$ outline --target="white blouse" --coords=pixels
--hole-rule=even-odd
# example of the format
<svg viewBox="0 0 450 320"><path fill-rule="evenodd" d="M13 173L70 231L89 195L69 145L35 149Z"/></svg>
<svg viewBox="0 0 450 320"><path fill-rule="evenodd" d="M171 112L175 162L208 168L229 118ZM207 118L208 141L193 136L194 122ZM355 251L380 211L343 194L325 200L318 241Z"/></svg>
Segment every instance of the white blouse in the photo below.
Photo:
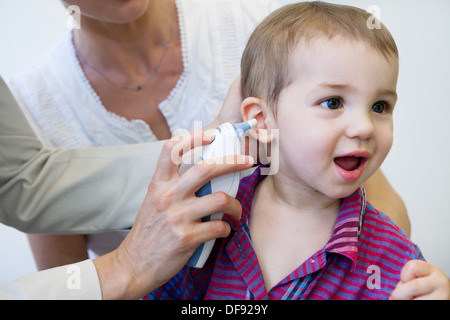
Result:
<svg viewBox="0 0 450 320"><path fill-rule="evenodd" d="M159 108L165 117L172 134L176 129L190 130L194 129L194 121L201 121L202 126L209 124L218 113L231 83L240 73L240 58L248 38L256 25L273 10L279 7L278 3L272 0L177 0L178 18L180 28L183 64L184 70L176 85L165 100L160 103ZM101 99L93 89L85 75L76 56L70 31L64 37L31 67L9 79L9 85L34 130L45 146L52 148L61 148L116 145L154 141L156 137L145 122L139 119L129 121L123 117L109 111L103 105ZM107 253L118 246L127 233L116 233L108 240L99 235L89 235L89 247L99 255Z"/></svg>
<svg viewBox="0 0 450 320"><path fill-rule="evenodd" d="M177 0L178 16L180 29L184 70L176 85L166 99L160 103L159 108L173 133L177 129L193 130L195 121L202 121L203 126L209 124L218 113L231 83L240 74L240 58L248 38L257 23L279 5L271 0ZM12 77L9 81L9 86L22 107L26 112L38 135L47 147L72 147L114 145L145 142L156 140L148 125L140 119L130 121L107 110L85 76L77 59L72 40L72 33L68 32L50 51L30 68Z"/></svg>

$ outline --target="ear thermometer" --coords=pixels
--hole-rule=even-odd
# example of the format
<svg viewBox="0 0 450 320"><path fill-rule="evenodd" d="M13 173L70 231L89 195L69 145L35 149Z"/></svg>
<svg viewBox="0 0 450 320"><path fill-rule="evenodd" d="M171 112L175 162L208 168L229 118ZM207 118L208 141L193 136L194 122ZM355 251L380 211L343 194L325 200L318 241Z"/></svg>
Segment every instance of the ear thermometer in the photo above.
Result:
<svg viewBox="0 0 450 320"><path fill-rule="evenodd" d="M229 122L223 124L214 130L214 138L212 142L204 147L202 151L202 156L200 160L207 159L221 158L229 155L242 154L241 145L242 139L248 130L257 124L257 119L252 119L248 121L236 124ZM234 172L229 174L214 178L198 190L195 194L199 197L216 192L224 192L235 198L239 187L240 177L240 172ZM202 268L207 260L216 240L214 239L200 245L195 251L193 255L188 262L188 266L198 268ZM224 213L216 213L209 216L202 218L202 221L221 220Z"/></svg>

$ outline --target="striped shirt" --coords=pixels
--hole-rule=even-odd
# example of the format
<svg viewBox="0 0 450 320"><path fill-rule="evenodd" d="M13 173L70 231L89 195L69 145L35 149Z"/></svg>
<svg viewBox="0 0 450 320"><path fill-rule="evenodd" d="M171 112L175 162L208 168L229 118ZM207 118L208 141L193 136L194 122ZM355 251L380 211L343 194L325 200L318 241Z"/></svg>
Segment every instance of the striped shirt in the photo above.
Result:
<svg viewBox="0 0 450 320"><path fill-rule="evenodd" d="M266 291L263 276L250 237L248 224L253 192L258 182L263 178L259 167L254 173L241 181L237 197L242 206L242 216L239 222L228 220L233 230L227 239L217 239L213 252L203 269L196 269L185 266L179 273L166 284L147 295L146 299L387 299L399 280L400 271L406 262L412 259L423 259L421 252L402 230L397 227L386 215L373 208L365 199L364 191L361 187L351 195L343 199L339 214L331 236L325 246L301 264L268 292Z"/></svg>

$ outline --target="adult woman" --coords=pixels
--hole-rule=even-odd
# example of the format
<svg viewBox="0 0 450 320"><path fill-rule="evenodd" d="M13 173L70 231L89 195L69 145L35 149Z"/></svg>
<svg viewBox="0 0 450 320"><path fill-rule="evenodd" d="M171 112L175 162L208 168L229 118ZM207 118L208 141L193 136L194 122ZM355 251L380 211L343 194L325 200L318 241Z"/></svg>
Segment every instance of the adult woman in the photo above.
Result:
<svg viewBox="0 0 450 320"><path fill-rule="evenodd" d="M246 1L189 1L145 0L121 1L81 0L77 1L64 1L65 6L78 5L81 11L81 29L70 32L44 57L32 68L12 78L10 85L38 135L47 147L72 147L137 143L169 138L172 132L180 128L191 130L194 126L194 119L205 125L212 121L219 111L230 84L239 73L239 58L247 37L256 23L276 6L270 1L260 1L257 11ZM86 238L91 249L98 255L108 252L121 242L127 232L115 233L106 235L76 236L30 236L33 250L40 269L71 262L86 258ZM144 195L144 189L142 194L135 195L142 200Z"/></svg>
<svg viewBox="0 0 450 320"><path fill-rule="evenodd" d="M230 84L239 74L240 57L248 36L256 24L278 5L272 0L249 1L245 0L191 0L187 1L149 0L113 1L91 0L65 0L64 5L78 5L81 11L81 29L69 33L36 66L13 78L10 83L14 94L28 114L30 122L34 122L36 132L48 147L62 147L112 145L152 141L169 138L176 129L193 130L196 121L200 121L203 126L211 122L217 114ZM81 260L87 257L86 242L95 253L101 255L115 248L123 239L127 232L87 236L31 236L31 244L40 269ZM144 194L135 196L143 198Z"/></svg>

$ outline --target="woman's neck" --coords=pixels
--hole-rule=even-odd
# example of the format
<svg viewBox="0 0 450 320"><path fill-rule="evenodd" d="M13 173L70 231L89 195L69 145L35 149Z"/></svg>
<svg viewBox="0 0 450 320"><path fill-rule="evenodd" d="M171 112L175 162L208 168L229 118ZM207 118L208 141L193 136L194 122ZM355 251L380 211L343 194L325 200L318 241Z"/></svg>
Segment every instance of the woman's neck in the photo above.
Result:
<svg viewBox="0 0 450 320"><path fill-rule="evenodd" d="M74 30L74 44L78 53L88 65L92 65L106 73L121 73L137 79L144 79L155 67L169 42L178 39L178 28L176 7L172 1L150 1L146 10L141 16L132 22L123 24L104 22L83 16L81 22L82 28Z"/></svg>

